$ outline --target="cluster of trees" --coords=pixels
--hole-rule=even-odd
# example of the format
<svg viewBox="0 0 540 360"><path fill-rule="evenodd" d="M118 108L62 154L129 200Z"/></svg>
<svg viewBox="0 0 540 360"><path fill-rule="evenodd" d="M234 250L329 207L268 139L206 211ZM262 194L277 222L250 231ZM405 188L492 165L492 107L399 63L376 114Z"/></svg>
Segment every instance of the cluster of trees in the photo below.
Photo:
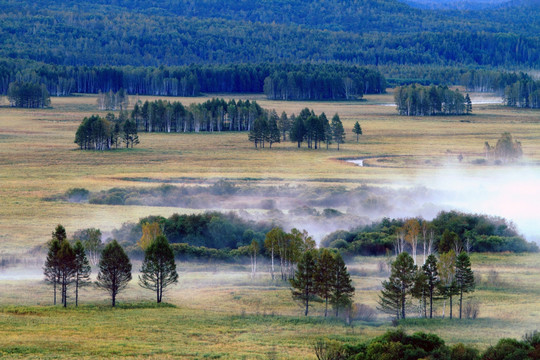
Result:
<svg viewBox="0 0 540 360"><path fill-rule="evenodd" d="M365 68L347 67L328 66L322 67L312 67L315 71L307 72L301 70L285 72L286 71L276 72L265 78L264 83L264 92L269 99L278 100L316 100L357 99L362 98L364 93L381 93L385 91L386 87L386 82L383 76L379 72Z"/></svg>
<svg viewBox="0 0 540 360"><path fill-rule="evenodd" d="M98 97L97 102L100 110L119 110L121 111L126 109L129 104L129 98L127 94L123 88L120 88L116 93L111 90L105 93L98 91Z"/></svg>
<svg viewBox="0 0 540 360"><path fill-rule="evenodd" d="M332 142L336 142L338 151L340 144L344 143L346 135L341 121L338 114L335 114L330 123L324 112L318 116L312 111L305 107L298 116L291 115L289 132L290 140L297 143L299 149L302 142L306 141L308 148L321 148L321 143L325 143L327 149Z"/></svg>
<svg viewBox="0 0 540 360"><path fill-rule="evenodd" d="M323 339L316 342L313 347L317 359L370 360L386 359L399 360L436 359L465 360L507 360L512 359L529 360L538 359L540 352L540 333L536 331L526 334L521 341L510 338L500 339L497 344L489 347L481 354L476 348L459 343L449 346L445 345L444 341L436 335L419 332L409 335L405 333L403 329L389 330L389 331L364 343L351 344Z"/></svg>
<svg viewBox="0 0 540 360"><path fill-rule="evenodd" d="M392 315L397 319L405 319L408 306L411 304L410 298L417 299L420 303L419 307L421 316L428 318L428 303L429 305L429 318L433 318L433 308L434 300L444 300L442 317L445 316L446 301L448 298L450 307L449 318L453 319L453 296L459 296L459 318L462 319L463 309L463 294L474 291L475 281L468 254L463 250L457 257L453 249L440 255L438 260L434 254L429 255L422 266L415 265L413 258L406 252L400 253L391 265L391 273L389 279L382 283L383 288L379 297L379 310Z"/></svg>
<svg viewBox="0 0 540 360"><path fill-rule="evenodd" d="M68 301L68 289L71 285L75 285L75 303L78 307L79 289L90 284L90 278L91 268L82 242L78 241L72 246L67 239L66 229L61 225L58 225L52 234L52 238L48 244L48 251L44 267L45 281L53 285L54 298L54 306L57 302L57 291L60 291L62 305L66 308Z"/></svg>
<svg viewBox="0 0 540 360"><path fill-rule="evenodd" d="M304 316L308 315L310 303L323 301L325 304L325 318L328 313L328 303L332 306L335 311L335 317L339 316L339 310L348 308L352 305L352 301L355 290L345 264L341 256L337 253L333 253L326 249L318 250L311 249L304 252L298 263L295 275L290 281L292 288L292 295L294 299L302 303L305 309Z"/></svg>
<svg viewBox="0 0 540 360"><path fill-rule="evenodd" d="M52 239L48 244L48 252L44 267L45 280L53 285L54 299L54 305L56 305L58 287L60 289L62 305L66 308L68 300L68 289L71 285L75 285L75 305L78 306L79 293L80 287L92 285L90 280L91 268L87 255L94 257L92 253L95 249L94 241L101 238L100 230L90 229L84 233L79 232L79 236L89 236L84 246L80 239L72 246L68 240L65 229L62 225L58 225L52 235ZM157 235L144 245L144 260L140 270L139 285L156 293L156 301L160 303L166 288L178 282L178 276L173 252L167 239L162 235ZM132 265L128 256L115 239L102 248L98 265L99 269L94 285L110 294L113 308L116 304L116 299L118 294L127 287L132 278Z"/></svg>
<svg viewBox="0 0 540 360"><path fill-rule="evenodd" d="M472 111L472 103L468 93L464 97L458 90L454 91L450 90L447 86L423 86L416 84L407 86L397 87L394 97L399 115L414 116L453 115L470 114Z"/></svg>
<svg viewBox="0 0 540 360"><path fill-rule="evenodd" d="M50 96L45 86L34 83L26 82L13 82L9 84L7 92L8 100L12 107L33 108L42 108L48 106L50 103Z"/></svg>
<svg viewBox="0 0 540 360"><path fill-rule="evenodd" d="M126 148L139 144L139 140L136 125L134 121L129 119L126 112L121 112L117 119L114 114L110 113L104 118L97 115L93 115L89 117L85 117L76 132L75 138L74 142L79 145L81 150L109 150L114 148L118 148L121 143L124 143Z"/></svg>
<svg viewBox="0 0 540 360"><path fill-rule="evenodd" d="M486 159L494 159L503 163L514 161L522 157L523 153L521 144L518 140L514 140L512 136L509 132L504 132L498 140L495 146L491 146L486 140L484 147L485 155Z"/></svg>
<svg viewBox="0 0 540 360"><path fill-rule="evenodd" d="M535 80L527 75L521 74L520 78L513 83L505 87L504 94L504 101L507 106L523 108L540 108L540 80Z"/></svg>
<svg viewBox="0 0 540 360"><path fill-rule="evenodd" d="M250 245L253 239L262 243L272 226L261 222L247 221L232 213L207 212L202 214L182 215L174 214L167 218L159 216L151 216L140 219L138 223L126 223L119 229L113 230L112 235L128 249L133 251L143 234L143 226L147 224L158 223L163 235L173 244L184 243L191 246L218 249L234 249Z"/></svg>
<svg viewBox="0 0 540 360"><path fill-rule="evenodd" d="M385 218L379 221L352 231L337 231L326 236L321 242L321 246L339 249L341 253L348 256L361 255L384 255L389 252L399 253L406 250L415 255L419 249L423 255L423 261L436 249L440 254L452 249L459 254L462 249L473 252L539 252L538 246L533 242L528 242L518 233L513 224L509 223L506 219L477 214L468 214L455 211L449 212L440 212L431 222L421 219L393 219ZM416 255L414 261L416 265Z"/></svg>
<svg viewBox="0 0 540 360"><path fill-rule="evenodd" d="M227 102L223 99L214 98L203 103L190 105L185 107L179 102L171 102L160 100L152 102L146 101L143 105L135 104L130 117L138 130L149 132L197 132L204 131L208 132L221 131L249 131L258 117L262 116L265 112L256 101L231 100Z"/></svg>

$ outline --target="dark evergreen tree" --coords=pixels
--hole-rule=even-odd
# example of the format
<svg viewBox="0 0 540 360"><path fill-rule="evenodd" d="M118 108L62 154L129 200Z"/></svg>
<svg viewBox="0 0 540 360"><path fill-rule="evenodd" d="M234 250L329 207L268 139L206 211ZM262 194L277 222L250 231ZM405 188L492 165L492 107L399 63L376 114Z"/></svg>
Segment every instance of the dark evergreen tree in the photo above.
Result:
<svg viewBox="0 0 540 360"><path fill-rule="evenodd" d="M123 125L123 141L126 145L126 148L129 148L131 144L131 149L135 145L139 144L139 139L137 131L137 127L135 122L130 120L126 120Z"/></svg>
<svg viewBox="0 0 540 360"><path fill-rule="evenodd" d="M357 139L357 144L359 140L359 135L362 135L362 130L360 125L358 121L354 124L353 131L354 134L355 132Z"/></svg>
<svg viewBox="0 0 540 360"><path fill-rule="evenodd" d="M154 291L156 294L157 303L161 303L164 290L168 287L178 282L178 275L175 262L174 254L166 237L162 235L158 235L145 250L145 257L143 262L139 279L139 283L141 287Z"/></svg>
<svg viewBox="0 0 540 360"><path fill-rule="evenodd" d="M458 256L456 260L456 264L455 277L456 286L459 291L460 300L459 301L459 318L462 319L462 306L463 294L474 291L475 286L475 282L474 275L471 269L471 265L469 256L466 252L462 251Z"/></svg>
<svg viewBox="0 0 540 360"><path fill-rule="evenodd" d="M286 141L286 134L289 133L291 126L291 122L289 118L285 112L283 111L279 119L278 126L282 134L282 141Z"/></svg>
<svg viewBox="0 0 540 360"><path fill-rule="evenodd" d="M79 293L79 289L90 284L90 278L91 268L88 259L86 255L85 249L81 241L77 241L74 246L73 249L75 257L75 263L74 261L75 271L74 277L75 289L75 305L78 306Z"/></svg>
<svg viewBox="0 0 540 360"><path fill-rule="evenodd" d="M60 278L59 267L58 253L60 249L60 241L53 236L53 239L49 242L48 246L48 250L46 260L44 265L44 269L45 281L53 285L53 291L54 297L53 304L56 305L57 297L57 286L59 283Z"/></svg>
<svg viewBox="0 0 540 360"><path fill-rule="evenodd" d="M292 295L294 299L301 302L305 309L304 313L306 317L308 314L310 303L314 301L321 301L317 296L317 289L315 281L315 274L317 267L317 256L314 251L306 251L301 257L297 265L297 269L294 277L290 280Z"/></svg>
<svg viewBox="0 0 540 360"><path fill-rule="evenodd" d="M468 93L467 93L465 97L465 102L466 114L468 115L472 113L472 102L470 97Z"/></svg>
<svg viewBox="0 0 540 360"><path fill-rule="evenodd" d="M437 260L436 255L430 254L426 260L426 262L423 266L422 269L426 277L429 294L430 307L429 318L433 318L433 300L435 293L440 281L438 273L437 264Z"/></svg>
<svg viewBox="0 0 540 360"><path fill-rule="evenodd" d="M331 125L333 137L338 146L338 152L339 150L339 145L345 141L345 132L341 121L338 114L336 113L332 119Z"/></svg>
<svg viewBox="0 0 540 360"><path fill-rule="evenodd" d="M334 308L336 317L339 315L339 310L351 306L355 290L349 273L341 255L338 252L335 256L334 273L334 284L331 295L330 302Z"/></svg>
<svg viewBox="0 0 540 360"><path fill-rule="evenodd" d="M281 136L279 128L277 122L280 120L275 111L276 110L272 110L268 119L268 126L266 140L269 144L270 149L271 148L273 143L279 143L280 141Z"/></svg>
<svg viewBox="0 0 540 360"><path fill-rule="evenodd" d="M320 298L324 301L325 305L325 317L327 317L329 299L331 298L336 281L336 263L335 256L327 249L322 249L320 252L315 273L315 282L317 289L317 293Z"/></svg>
<svg viewBox="0 0 540 360"><path fill-rule="evenodd" d="M116 298L119 292L125 289L132 277L131 273L132 267L131 262L121 246L114 240L106 245L102 253L99 265L99 272L97 278L96 285L100 288L106 291L111 295L112 307L116 306Z"/></svg>
<svg viewBox="0 0 540 360"><path fill-rule="evenodd" d="M392 264L391 270L391 274L387 282L383 282L383 289L379 298L380 310L391 313L395 310L398 318L406 319L406 306L407 296L411 294L412 288L414 284L416 275L416 267L413 258L406 252L401 252Z"/></svg>
<svg viewBox="0 0 540 360"><path fill-rule="evenodd" d="M305 128L304 121L300 116L293 118L293 121L289 137L292 142L297 142L299 148L301 147L301 143L303 142L306 134L306 130Z"/></svg>
<svg viewBox="0 0 540 360"><path fill-rule="evenodd" d="M67 307L67 299L68 289L69 285L73 282L76 274L76 263L75 254L73 249L67 240L63 240L60 244L60 248L57 254L58 264L58 270L60 281L61 286L62 302L64 307Z"/></svg>

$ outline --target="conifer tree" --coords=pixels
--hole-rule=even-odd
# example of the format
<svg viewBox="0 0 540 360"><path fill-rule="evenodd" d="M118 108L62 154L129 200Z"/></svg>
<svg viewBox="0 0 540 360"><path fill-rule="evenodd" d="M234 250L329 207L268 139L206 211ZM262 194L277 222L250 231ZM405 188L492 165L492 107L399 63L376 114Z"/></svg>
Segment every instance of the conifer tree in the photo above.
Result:
<svg viewBox="0 0 540 360"><path fill-rule="evenodd" d="M273 110L270 115L268 122L268 128L266 136L266 140L269 144L270 149L271 148L273 143L279 143L280 141L281 136L280 131L278 127L277 122L279 118L275 112L274 110Z"/></svg>
<svg viewBox="0 0 540 360"><path fill-rule="evenodd" d="M334 308L336 317L337 317L339 313L339 309L345 308L351 305L355 290L351 279L346 266L341 256L338 252L335 256L334 271L334 285L332 291L330 302Z"/></svg>
<svg viewBox="0 0 540 360"><path fill-rule="evenodd" d="M396 313L398 319L400 318L405 319L406 315L406 304L407 296L410 295L415 281L416 271L416 267L412 258L407 252L402 252L397 256L396 260L392 263L391 274L388 281L383 282L383 289L379 298L380 309L388 313Z"/></svg>
<svg viewBox="0 0 540 360"><path fill-rule="evenodd" d="M131 262L121 246L114 240L106 245L102 253L99 265L99 272L97 278L96 285L100 288L106 291L111 295L112 307L116 306L116 298L119 292L125 289L132 277L131 273L132 267Z"/></svg>
<svg viewBox="0 0 540 360"><path fill-rule="evenodd" d="M341 121L338 114L336 113L332 119L331 125L333 137L338 146L338 152L339 150L339 145L344 142L345 138L345 132Z"/></svg>
<svg viewBox="0 0 540 360"><path fill-rule="evenodd" d="M63 240L60 244L60 248L57 254L58 262L58 271L60 280L63 306L67 308L67 294L68 286L73 282L76 273L75 258L75 253L73 249L67 240Z"/></svg>
<svg viewBox="0 0 540 360"><path fill-rule="evenodd" d="M143 262L139 279L139 283L141 287L151 290L156 292L157 303L161 303L164 290L169 286L178 282L178 274L176 270L176 266L173 251L166 237L162 235L158 235L145 250L145 257Z"/></svg>
<svg viewBox="0 0 540 360"><path fill-rule="evenodd" d="M468 115L472 113L472 102L468 93L467 93L465 97L465 102L466 114Z"/></svg>
<svg viewBox="0 0 540 360"><path fill-rule="evenodd" d="M327 317L329 299L331 298L336 281L335 276L336 278L336 261L334 255L327 249L322 249L320 253L315 274L315 281L317 289L317 294L321 297L325 304L325 317Z"/></svg>
<svg viewBox="0 0 540 360"><path fill-rule="evenodd" d="M73 249L75 256L75 264L74 262L75 270L74 280L75 284L75 305L78 306L79 289L90 284L90 277L91 269L88 258L87 258L83 244L79 241L77 241L74 246Z"/></svg>
<svg viewBox="0 0 540 360"><path fill-rule="evenodd" d="M294 118L290 133L290 140L294 142L297 142L298 146L298 148L300 148L306 134L306 130L303 119L299 116L295 118Z"/></svg>
<svg viewBox="0 0 540 360"><path fill-rule="evenodd" d="M294 278L290 279L292 295L294 299L301 302L305 308L304 314L307 316L309 311L310 302L316 301L320 301L317 295L317 288L315 282L315 276L317 261L316 255L314 251L306 251L302 256L298 263Z"/></svg>
<svg viewBox="0 0 540 360"><path fill-rule="evenodd" d="M440 281L437 266L437 260L436 255L430 254L422 268L423 271L426 276L429 291L430 309L430 313L429 317L432 318L433 314L433 298Z"/></svg>
<svg viewBox="0 0 540 360"><path fill-rule="evenodd" d="M53 304L56 305L57 297L57 286L59 282L59 272L58 253L60 249L60 243L57 238L53 238L49 243L47 256L45 262L44 269L45 281L53 285L53 289L54 297Z"/></svg>
<svg viewBox="0 0 540 360"><path fill-rule="evenodd" d="M362 135L362 130L360 125L358 121L354 124L353 131L354 134L355 132L357 139L357 144L359 140L359 135Z"/></svg>
<svg viewBox="0 0 540 360"><path fill-rule="evenodd" d="M462 251L458 256L456 260L456 264L455 277L456 286L459 291L460 300L459 301L459 318L462 319L462 307L463 293L466 293L474 291L475 283L474 275L471 268L470 258L466 252Z"/></svg>

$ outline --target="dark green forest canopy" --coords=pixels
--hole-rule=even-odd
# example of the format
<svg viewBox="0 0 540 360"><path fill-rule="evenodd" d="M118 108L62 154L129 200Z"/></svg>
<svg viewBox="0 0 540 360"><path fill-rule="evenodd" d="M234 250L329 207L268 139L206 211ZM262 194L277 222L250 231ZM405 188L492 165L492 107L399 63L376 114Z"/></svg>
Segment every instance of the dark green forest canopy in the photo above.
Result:
<svg viewBox="0 0 540 360"><path fill-rule="evenodd" d="M540 52L538 32L540 25L539 8L534 4L482 11L437 11L416 9L394 0L334 1L306 1L278 0L261 2L243 1L87 1L54 1L46 0L38 2L6 0L0 2L3 14L0 37L2 44L0 57L37 60L52 64L73 65L164 65L278 62L343 62L357 64L429 64L446 65L457 64L490 66L535 67L540 61Z"/></svg>

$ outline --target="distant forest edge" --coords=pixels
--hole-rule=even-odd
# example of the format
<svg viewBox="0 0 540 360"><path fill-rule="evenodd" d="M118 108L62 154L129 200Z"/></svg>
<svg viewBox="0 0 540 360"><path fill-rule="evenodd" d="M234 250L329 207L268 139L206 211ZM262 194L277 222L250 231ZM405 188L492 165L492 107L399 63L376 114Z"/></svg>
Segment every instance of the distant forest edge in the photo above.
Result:
<svg viewBox="0 0 540 360"><path fill-rule="evenodd" d="M378 70L355 66L336 64L273 64L269 63L229 65L200 65L165 67L89 67L47 65L40 63L22 64L16 61L5 60L0 62L0 92L6 95L10 83L17 81L44 84L52 95L65 96L75 93L93 93L124 90L129 94L170 96L197 96L203 93L264 93L271 99L293 100L352 99L360 98L365 94L383 93L388 85Z"/></svg>
<svg viewBox="0 0 540 360"><path fill-rule="evenodd" d="M404 67L402 75L389 68L380 67L383 72L391 71L392 76L404 75L406 77L386 79L378 69L341 64L274 64L200 65L161 67L68 66L52 65L30 61L4 59L0 61L0 94L8 94L10 84L18 82L24 83L43 84L52 96L66 96L76 93L94 93L124 90L129 94L168 96L197 96L203 93L264 93L271 99L294 100L324 100L359 99L365 94L383 93L388 86L419 83L423 85L438 84L464 86L467 91L484 92L495 92L510 99L507 103L511 106L538 103L524 100L539 88L538 83L527 74L503 71L442 67ZM518 97L522 100L511 100Z"/></svg>

